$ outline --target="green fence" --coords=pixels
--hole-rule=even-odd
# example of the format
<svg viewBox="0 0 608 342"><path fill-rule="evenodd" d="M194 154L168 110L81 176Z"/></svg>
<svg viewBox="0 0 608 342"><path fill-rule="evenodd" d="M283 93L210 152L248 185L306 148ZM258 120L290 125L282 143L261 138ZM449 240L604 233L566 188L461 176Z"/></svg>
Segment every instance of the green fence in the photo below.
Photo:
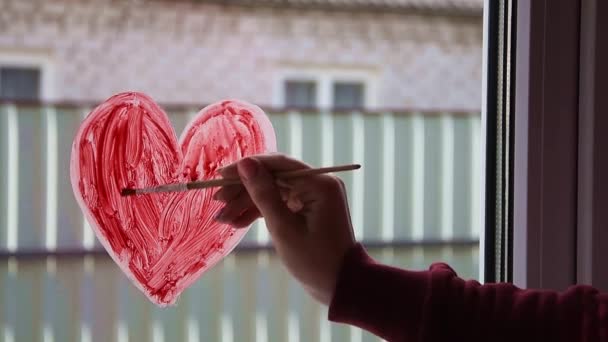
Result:
<svg viewBox="0 0 608 342"><path fill-rule="evenodd" d="M0 284L0 341L155 341L281 341L292 342L323 341L378 341L371 335L354 328L326 322L327 309L313 302L287 274L269 248L269 238L262 221L256 222L239 247L219 265L204 275L184 293L175 308L157 309L123 276L95 239L73 197L69 175L69 162L72 140L81 120L90 108L57 105L37 106L2 104L0 108ZM447 261L465 278L478 278L478 243L481 224L481 134L479 113L413 112L404 110L378 113L268 111L276 132L279 150L318 166L355 162L363 165L362 171L341 175L347 186L356 234L379 260L397 266L423 270L433 261ZM178 133L197 110L168 110Z"/></svg>

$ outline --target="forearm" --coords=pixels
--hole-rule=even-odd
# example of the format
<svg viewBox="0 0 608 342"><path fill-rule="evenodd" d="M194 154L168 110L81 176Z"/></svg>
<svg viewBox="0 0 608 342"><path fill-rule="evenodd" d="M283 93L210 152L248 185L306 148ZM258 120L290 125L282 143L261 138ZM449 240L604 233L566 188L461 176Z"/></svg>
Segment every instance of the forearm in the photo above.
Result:
<svg viewBox="0 0 608 342"><path fill-rule="evenodd" d="M371 332L389 341L416 340L420 333L420 329L423 325L424 310L428 297L428 289L430 282L430 272L415 272L402 270L377 263L369 257L361 245L356 245L345 257L329 312L329 319L337 322L350 324Z"/></svg>
<svg viewBox="0 0 608 342"><path fill-rule="evenodd" d="M359 244L345 258L329 313L330 320L354 325L369 331L389 341L517 341L521 340L558 341L608 341L608 298L587 286L574 287L563 293L548 291L521 290L511 284L498 284L482 285L474 281L465 281L457 277L454 271L445 264L434 264L429 271L411 272L375 263Z"/></svg>

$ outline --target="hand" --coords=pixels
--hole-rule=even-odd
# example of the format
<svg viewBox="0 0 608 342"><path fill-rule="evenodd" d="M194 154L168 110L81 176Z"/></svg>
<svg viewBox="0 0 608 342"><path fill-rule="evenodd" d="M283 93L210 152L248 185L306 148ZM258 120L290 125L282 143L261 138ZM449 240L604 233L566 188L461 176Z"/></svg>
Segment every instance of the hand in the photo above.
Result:
<svg viewBox="0 0 608 342"><path fill-rule="evenodd" d="M220 174L226 178L240 177L244 185L228 186L221 189L214 195L214 199L226 202L225 206L216 218L219 221L231 224L236 227L246 227L259 217L264 217L277 254L288 270L314 298L325 304L329 304L332 298L339 270L345 254L355 244L355 240L349 213L345 188L341 180L333 175L316 175L287 180L275 180L271 173L309 168L306 164L279 154L249 157L220 170Z"/></svg>

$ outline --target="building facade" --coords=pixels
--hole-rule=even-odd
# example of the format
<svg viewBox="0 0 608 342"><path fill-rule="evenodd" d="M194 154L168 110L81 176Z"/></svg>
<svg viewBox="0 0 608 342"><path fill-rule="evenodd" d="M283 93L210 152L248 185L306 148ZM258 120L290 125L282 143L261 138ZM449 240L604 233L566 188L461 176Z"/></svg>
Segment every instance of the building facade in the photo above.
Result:
<svg viewBox="0 0 608 342"><path fill-rule="evenodd" d="M287 105L320 107L349 106L431 109L442 108L471 110L480 108L482 23L481 0L437 1L387 1L376 8L353 6L327 1L309 1L317 5L292 7L289 1L244 1L216 2L196 1L24 0L20 1L2 0L0 4L0 66L4 80L0 79L2 95L10 97L11 68L28 67L40 71L40 87L38 96L48 99L75 101L100 101L119 91L128 90L144 91L163 103L206 103L228 97L244 99L265 106L281 107ZM20 77L33 82L31 73ZM366 2L341 1L345 4Z"/></svg>

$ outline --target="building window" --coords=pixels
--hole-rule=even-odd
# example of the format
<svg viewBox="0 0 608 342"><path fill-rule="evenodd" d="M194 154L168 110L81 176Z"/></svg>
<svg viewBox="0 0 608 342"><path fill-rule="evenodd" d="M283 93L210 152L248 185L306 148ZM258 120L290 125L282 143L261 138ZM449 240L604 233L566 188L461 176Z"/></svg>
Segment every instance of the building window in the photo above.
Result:
<svg viewBox="0 0 608 342"><path fill-rule="evenodd" d="M40 69L36 68L14 67L0 67L0 98L4 98L18 100L36 100L40 98L41 78L41 74Z"/></svg>
<svg viewBox="0 0 608 342"><path fill-rule="evenodd" d="M338 109L360 109L371 110L378 106L377 100L378 90L378 72L371 68L333 67L329 66L323 67L309 67L305 66L295 67L283 67L276 75L273 90L273 105L278 107L297 108L313 108L325 110Z"/></svg>
<svg viewBox="0 0 608 342"><path fill-rule="evenodd" d="M292 108L313 108L317 107L317 84L313 81L285 81L285 106Z"/></svg>
<svg viewBox="0 0 608 342"><path fill-rule="evenodd" d="M364 89L364 84L359 82L336 82L333 86L333 104L334 108L344 109L363 108L365 103Z"/></svg>

